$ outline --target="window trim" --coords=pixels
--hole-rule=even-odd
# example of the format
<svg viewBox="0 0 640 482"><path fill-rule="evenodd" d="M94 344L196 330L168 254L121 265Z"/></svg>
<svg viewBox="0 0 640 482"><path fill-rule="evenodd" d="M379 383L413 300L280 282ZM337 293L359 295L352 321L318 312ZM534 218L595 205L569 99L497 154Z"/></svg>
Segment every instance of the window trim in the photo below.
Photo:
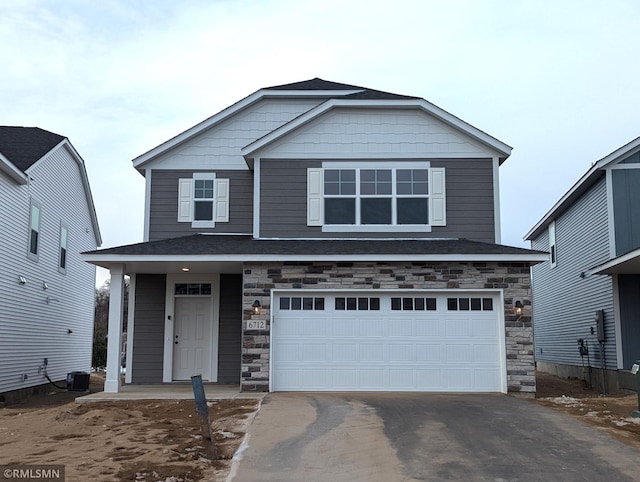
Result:
<svg viewBox="0 0 640 482"><path fill-rule="evenodd" d="M229 179L218 178L215 172L194 172L191 178L182 178L178 179L177 220L180 223L191 223L191 228L215 228L217 222L229 222ZM212 220L194 220L196 199L195 194L195 180L213 180L213 196L210 200L212 204ZM205 200L209 201L209 197Z"/></svg>
<svg viewBox="0 0 640 482"><path fill-rule="evenodd" d="M39 258L39 254L41 246L42 210L41 204L33 199L31 199L29 210L28 240L27 251L27 257L32 260L37 262ZM33 224L34 210L36 208L38 212L37 229L34 230L32 224ZM36 253L32 252L33 231L36 233L36 247L35 245Z"/></svg>
<svg viewBox="0 0 640 482"><path fill-rule="evenodd" d="M556 231L556 224L554 219L548 226L549 246L549 257L551 269L552 268L556 267L557 263L557 254Z"/></svg>
<svg viewBox="0 0 640 482"><path fill-rule="evenodd" d="M66 274L69 258L68 254L69 252L68 248L69 240L69 227L67 223L61 221L60 226L59 244L58 255L58 271L63 274ZM63 233L67 235L63 236ZM62 265L64 260L64 266ZM63 238L64 240L64 246L63 243ZM64 257L63 254L63 249L64 251Z"/></svg>
<svg viewBox="0 0 640 482"><path fill-rule="evenodd" d="M439 168L431 167L430 161L399 161L395 162L381 161L360 161L356 162L324 161L321 168L307 168L307 226L320 226L323 232L345 233L350 232L431 232L433 226L446 226L446 207L445 168ZM325 199L324 190L324 170L345 170L352 169L358 171L370 169L376 170L387 169L392 170L392 194L388 196L392 201L392 220L395 224L325 224L324 203ZM397 203L397 199L416 197L416 196L397 194L396 176L397 170L418 170L423 169L428 171L428 183L429 189L427 195L429 224L397 224ZM359 176L356 172L356 194L354 194L356 213L359 212L358 200L369 196L360 195ZM341 196L328 195L329 198L341 198Z"/></svg>

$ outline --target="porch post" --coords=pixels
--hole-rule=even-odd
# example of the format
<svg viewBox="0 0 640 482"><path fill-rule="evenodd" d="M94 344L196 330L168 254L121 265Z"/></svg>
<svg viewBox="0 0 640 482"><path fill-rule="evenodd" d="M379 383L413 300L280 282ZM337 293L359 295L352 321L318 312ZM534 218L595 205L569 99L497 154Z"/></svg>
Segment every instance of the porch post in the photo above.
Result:
<svg viewBox="0 0 640 482"><path fill-rule="evenodd" d="M124 265L116 265L110 268L111 281L110 282L110 293L108 327L107 360L107 373L104 388L104 392L111 393L118 393L120 389L121 347L123 316L124 282Z"/></svg>

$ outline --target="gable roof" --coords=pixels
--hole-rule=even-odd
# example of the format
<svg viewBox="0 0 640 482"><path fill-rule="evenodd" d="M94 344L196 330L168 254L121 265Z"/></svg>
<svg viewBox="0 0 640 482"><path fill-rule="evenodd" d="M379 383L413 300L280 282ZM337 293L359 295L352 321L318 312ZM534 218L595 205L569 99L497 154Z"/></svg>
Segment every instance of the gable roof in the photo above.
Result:
<svg viewBox="0 0 640 482"><path fill-rule="evenodd" d="M589 189L597 181L604 176L607 166L617 163L635 152L640 151L640 136L633 140L592 164L588 171L572 186L530 230L524 237L524 240L531 241L540 235L546 229L549 224L563 213Z"/></svg>
<svg viewBox="0 0 640 482"><path fill-rule="evenodd" d="M299 120L313 111L318 115L325 111L327 106L321 112L316 110L327 103L340 99L353 102L369 102L370 106L392 106L390 103L398 102L397 107L403 107L403 102L419 107L500 153L500 164L510 155L512 148L504 143L421 98L385 92L353 85L334 82L318 78L264 88L257 91L160 145L133 159L133 166L142 173L144 165L161 155L264 98L290 98L303 97L325 99L323 103L281 127L279 131L281 136L300 125ZM246 145L243 154L256 150ZM260 140L270 139L266 142L271 142L274 138L268 134ZM249 146L262 146L257 140ZM337 104L328 104L329 109Z"/></svg>
<svg viewBox="0 0 640 482"><path fill-rule="evenodd" d="M81 177L98 246L102 243L97 217L84 161L66 137L36 127L0 126L0 169L20 184L26 184L28 180L27 170L53 150L59 147L66 149L79 167Z"/></svg>
<svg viewBox="0 0 640 482"><path fill-rule="evenodd" d="M0 126L0 169L17 182L23 184L26 182L26 170L65 139L63 136L35 127Z"/></svg>

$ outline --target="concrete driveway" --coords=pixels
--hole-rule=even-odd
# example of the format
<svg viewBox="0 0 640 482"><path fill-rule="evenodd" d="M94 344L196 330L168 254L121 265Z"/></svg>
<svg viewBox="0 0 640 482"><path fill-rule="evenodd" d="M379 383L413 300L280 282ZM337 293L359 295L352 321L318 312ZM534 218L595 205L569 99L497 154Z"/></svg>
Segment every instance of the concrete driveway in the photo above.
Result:
<svg viewBox="0 0 640 482"><path fill-rule="evenodd" d="M640 473L640 452L615 440L576 420L525 400L503 395L376 394L310 394L274 393L267 396L248 432L248 438L233 468L229 479L235 482L254 481L439 481L443 480L486 481L637 481Z"/></svg>

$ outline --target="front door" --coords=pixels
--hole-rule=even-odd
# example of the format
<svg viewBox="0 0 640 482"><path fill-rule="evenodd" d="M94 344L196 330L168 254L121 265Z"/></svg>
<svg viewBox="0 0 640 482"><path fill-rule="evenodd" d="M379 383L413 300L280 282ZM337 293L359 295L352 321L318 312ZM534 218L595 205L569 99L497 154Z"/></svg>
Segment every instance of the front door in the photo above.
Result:
<svg viewBox="0 0 640 482"><path fill-rule="evenodd" d="M212 322L211 311L211 298L203 298L183 297L175 299L174 343L173 362L173 380L190 380L191 376L200 374L203 380L207 381L211 380L211 326Z"/></svg>

